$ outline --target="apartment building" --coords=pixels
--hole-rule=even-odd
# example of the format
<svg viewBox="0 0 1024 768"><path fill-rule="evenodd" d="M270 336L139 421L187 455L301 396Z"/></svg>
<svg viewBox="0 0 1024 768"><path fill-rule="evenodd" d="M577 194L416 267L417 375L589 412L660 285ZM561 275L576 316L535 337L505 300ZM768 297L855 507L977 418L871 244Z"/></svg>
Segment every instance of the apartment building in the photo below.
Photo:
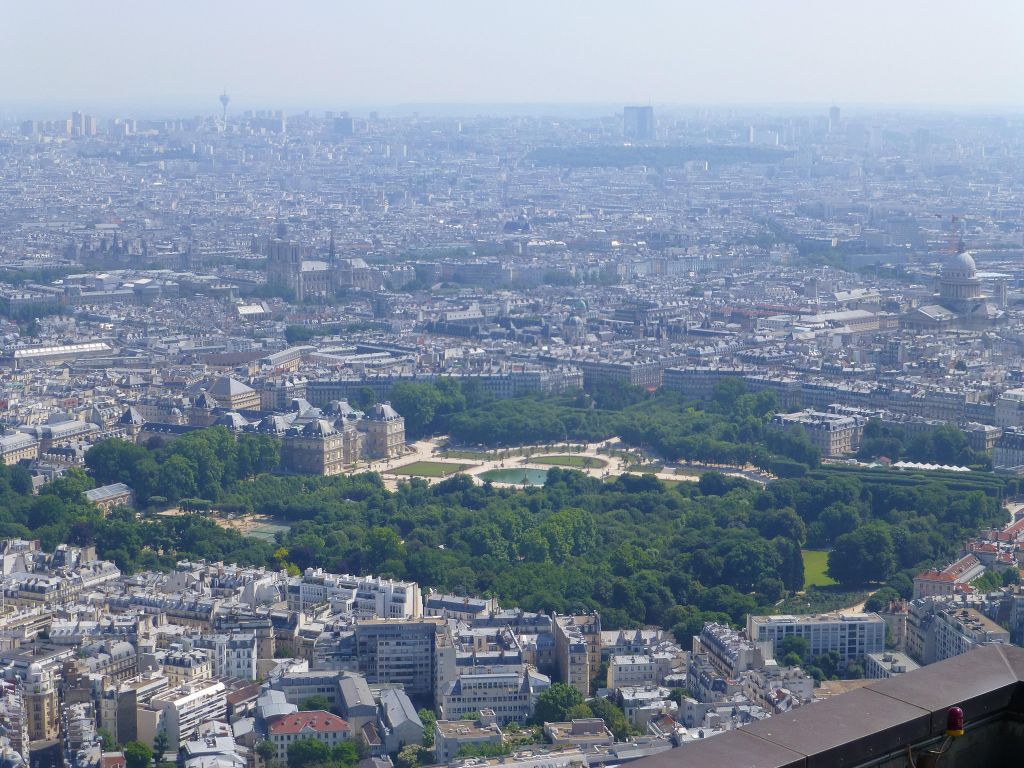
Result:
<svg viewBox="0 0 1024 768"><path fill-rule="evenodd" d="M634 630L624 630L602 631L601 636L601 657L604 662L616 655L650 654L660 642L670 637L664 630L656 629L636 629Z"/></svg>
<svg viewBox="0 0 1024 768"><path fill-rule="evenodd" d="M192 640L193 646L206 650L211 658L213 676L230 677L253 681L257 677L258 641L256 634L251 632L236 632L231 634L222 634L206 635Z"/></svg>
<svg viewBox="0 0 1024 768"><path fill-rule="evenodd" d="M658 670L654 660L650 655L644 654L642 655L616 655L611 657L608 664L607 681L607 687L613 690L625 686L641 686L657 683Z"/></svg>
<svg viewBox="0 0 1024 768"><path fill-rule="evenodd" d="M457 679L448 683L442 694L441 717L451 720L459 720L468 714L487 709L494 711L498 723L503 725L509 722L523 723L532 715L536 696L540 689L535 689L528 669L472 672L460 674Z"/></svg>
<svg viewBox="0 0 1024 768"><path fill-rule="evenodd" d="M30 435L19 432L0 437L0 461L9 466L16 464L20 461L37 459L41 443Z"/></svg>
<svg viewBox="0 0 1024 768"><path fill-rule="evenodd" d="M171 650L158 655L160 670L168 680L171 687L176 687L182 684L200 680L209 679L213 674L213 666L209 654L202 650L193 650L187 651L180 649Z"/></svg>
<svg viewBox="0 0 1024 768"><path fill-rule="evenodd" d="M763 668L766 660L773 658L773 646L768 642L753 642L727 626L711 622L705 624L700 633L694 637L693 650L694 654L706 654L711 663L723 674L730 677L737 677L741 671Z"/></svg>
<svg viewBox="0 0 1024 768"><path fill-rule="evenodd" d="M277 760L287 760L288 746L294 742L306 739L314 739L332 747L352 738L352 730L348 722L333 714L323 711L309 711L277 715L267 720L267 738L277 749Z"/></svg>
<svg viewBox="0 0 1024 768"><path fill-rule="evenodd" d="M581 369L584 386L591 386L602 383L622 383L630 386L654 389L661 386L664 368L676 360L666 361L657 360L647 361L633 361L573 360L569 362Z"/></svg>
<svg viewBox="0 0 1024 768"><path fill-rule="evenodd" d="M814 696L815 679L797 666L780 666L770 662L761 668L744 671L739 675L743 693L749 700L767 709L776 713L800 704L810 702ZM782 691L788 692L789 696L779 696Z"/></svg>
<svg viewBox="0 0 1024 768"><path fill-rule="evenodd" d="M556 661L561 681L576 688L585 696L589 696L591 677L600 665L601 643L601 633L600 616L596 613L588 615L568 616L556 615L553 627Z"/></svg>
<svg viewBox="0 0 1024 768"><path fill-rule="evenodd" d="M996 471L1019 473L1024 470L1024 428L1014 427L1006 429L996 441L993 451L993 466Z"/></svg>
<svg viewBox="0 0 1024 768"><path fill-rule="evenodd" d="M386 683L401 683L409 696L432 697L443 683L455 677L455 650L445 621L437 618L422 618L413 620L387 619L373 619L357 621L355 628L356 653L360 670L369 684Z"/></svg>
<svg viewBox="0 0 1024 768"><path fill-rule="evenodd" d="M930 664L965 653L979 645L990 644L1010 644L1010 632L973 608L960 603L933 598L924 598L910 602L908 613L906 648L908 655L921 664Z"/></svg>
<svg viewBox="0 0 1024 768"><path fill-rule="evenodd" d="M99 711L100 716L99 725L110 732L117 743L125 743L136 740L138 736L137 713L140 708L144 708L154 697L170 690L169 680L161 674L151 673L111 685L105 684L101 695Z"/></svg>
<svg viewBox="0 0 1024 768"><path fill-rule="evenodd" d="M31 663L22 684L22 697L28 738L32 741L56 739L60 732L60 715L58 703L58 670L55 665L49 664Z"/></svg>
<svg viewBox="0 0 1024 768"><path fill-rule="evenodd" d="M687 669L686 686L699 703L712 703L742 690L739 681L735 678L723 674L711 661L707 654L693 653Z"/></svg>
<svg viewBox="0 0 1024 768"><path fill-rule="evenodd" d="M468 621L484 617L499 610L497 598L489 598L467 597L437 593L430 588L424 598L424 615L430 617L438 617Z"/></svg>
<svg viewBox="0 0 1024 768"><path fill-rule="evenodd" d="M358 618L407 619L420 618L422 611L422 599L419 585L414 582L407 582L364 576L326 573L320 569L307 568L302 577L290 579L286 586L287 607L292 611L306 610L318 604L329 603L333 609L349 613Z"/></svg>
<svg viewBox="0 0 1024 768"><path fill-rule="evenodd" d="M1024 427L1024 388L1015 388L1006 390L999 395L995 403L995 426L1005 429L1014 429Z"/></svg>
<svg viewBox="0 0 1024 768"><path fill-rule="evenodd" d="M654 685L646 686L627 686L618 689L616 695L617 701L630 725L634 727L640 727L652 717L671 712L674 707L669 697L671 692L668 688Z"/></svg>
<svg viewBox="0 0 1024 768"><path fill-rule="evenodd" d="M925 571L917 575L913 580L914 588L913 599L928 597L948 597L954 595L960 586L968 584L985 573L985 567L975 555L969 553L940 571Z"/></svg>
<svg viewBox="0 0 1024 768"><path fill-rule="evenodd" d="M168 752L176 752L182 742L197 737L199 725L205 722L226 718L227 709L225 684L211 680L197 680L168 690L152 697L147 705L138 710L138 740L150 745L161 730L168 734Z"/></svg>
<svg viewBox="0 0 1024 768"><path fill-rule="evenodd" d="M503 741L503 733L497 724L495 714L489 710L480 712L480 716L476 721L464 720L451 721L439 720L435 723L434 741L435 749L435 760L439 763L447 763L457 756L460 750L465 746L486 744L499 746Z"/></svg>
<svg viewBox="0 0 1024 768"><path fill-rule="evenodd" d="M835 651L840 659L840 667L844 669L847 664L868 654L883 651L885 646L885 622L877 613L850 615L832 613L829 614L761 616L749 615L747 621L747 637L756 642L772 642L774 651L778 642L789 636L802 637L807 641L810 655L815 656Z"/></svg>

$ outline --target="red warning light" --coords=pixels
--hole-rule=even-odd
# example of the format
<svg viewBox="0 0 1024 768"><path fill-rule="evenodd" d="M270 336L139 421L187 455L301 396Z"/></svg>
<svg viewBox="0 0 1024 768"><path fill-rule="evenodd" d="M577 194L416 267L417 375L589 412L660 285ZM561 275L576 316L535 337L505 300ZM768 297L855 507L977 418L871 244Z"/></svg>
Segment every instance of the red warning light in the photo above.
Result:
<svg viewBox="0 0 1024 768"><path fill-rule="evenodd" d="M947 714L947 718L946 735L950 737L958 737L964 735L964 714L962 708L955 706L948 709Z"/></svg>

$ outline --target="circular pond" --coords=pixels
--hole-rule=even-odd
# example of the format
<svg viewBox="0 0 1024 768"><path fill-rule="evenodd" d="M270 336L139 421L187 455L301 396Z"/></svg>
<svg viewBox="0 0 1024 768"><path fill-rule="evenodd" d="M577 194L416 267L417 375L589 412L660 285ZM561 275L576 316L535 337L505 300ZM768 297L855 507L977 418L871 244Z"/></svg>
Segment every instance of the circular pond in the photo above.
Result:
<svg viewBox="0 0 1024 768"><path fill-rule="evenodd" d="M522 468L506 468L502 469L492 469L480 474L479 477L486 482L493 482L522 485L541 486L545 483L548 473L547 469Z"/></svg>

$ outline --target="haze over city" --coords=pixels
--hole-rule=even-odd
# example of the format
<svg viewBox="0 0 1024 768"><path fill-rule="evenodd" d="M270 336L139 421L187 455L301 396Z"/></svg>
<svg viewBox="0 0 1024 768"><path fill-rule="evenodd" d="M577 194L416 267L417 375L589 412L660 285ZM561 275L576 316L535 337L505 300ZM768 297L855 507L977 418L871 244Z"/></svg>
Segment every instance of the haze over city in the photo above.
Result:
<svg viewBox="0 0 1024 768"><path fill-rule="evenodd" d="M0 106L9 110L19 105L100 111L140 107L163 114L173 108L200 110L210 107L209 96L227 87L239 108L378 108L411 104L534 105L635 103L678 104L818 104L985 107L1020 107L1024 57L1017 35L1024 26L1024 7L1020 3L931 1L823 3L808 0L685 2L586 0L559 2L338 2L311 0L285 4L265 0L155 3L83 3L69 1L8 4L0 34L0 65L5 74Z"/></svg>
<svg viewBox="0 0 1024 768"><path fill-rule="evenodd" d="M719 1L181 2L8 4L0 37L0 768L895 768L1017 765L1024 750L1024 137L1022 3Z"/></svg>

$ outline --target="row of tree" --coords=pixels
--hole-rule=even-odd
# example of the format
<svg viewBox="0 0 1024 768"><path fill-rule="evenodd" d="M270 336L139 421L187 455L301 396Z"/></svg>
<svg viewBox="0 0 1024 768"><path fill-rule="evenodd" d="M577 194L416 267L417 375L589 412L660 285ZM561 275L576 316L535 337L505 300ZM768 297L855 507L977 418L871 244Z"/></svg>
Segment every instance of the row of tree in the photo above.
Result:
<svg viewBox="0 0 1024 768"><path fill-rule="evenodd" d="M516 398L496 401L489 399L474 379L441 378L431 382L402 382L394 385L388 394L393 405L405 418L408 437L447 434L457 443L495 447L544 444L565 440L596 442L618 435L625 443L651 450L667 461L692 461L744 465L750 463L783 476L797 476L819 463L818 449L801 433L769 429L766 425L778 408L777 397L771 392L748 394L741 379L727 379L717 385L710 406L698 408L678 393L667 392L652 396L638 388L615 383L599 383L573 396Z"/></svg>
<svg viewBox="0 0 1024 768"><path fill-rule="evenodd" d="M218 501L226 488L238 481L278 469L280 462L280 442L274 438L260 434L243 434L236 437L223 426L188 433L163 446L158 442L149 448L117 439L99 442L86 453L86 466L98 485L122 481L134 489L137 501L142 505L174 503L181 499L197 498Z"/></svg>
<svg viewBox="0 0 1024 768"><path fill-rule="evenodd" d="M884 424L879 420L871 419L865 427L857 457L864 461L886 457L893 461L904 460L916 462L975 467L986 469L991 469L991 460L986 452L971 448L965 433L955 425L944 424L912 436L901 426Z"/></svg>

